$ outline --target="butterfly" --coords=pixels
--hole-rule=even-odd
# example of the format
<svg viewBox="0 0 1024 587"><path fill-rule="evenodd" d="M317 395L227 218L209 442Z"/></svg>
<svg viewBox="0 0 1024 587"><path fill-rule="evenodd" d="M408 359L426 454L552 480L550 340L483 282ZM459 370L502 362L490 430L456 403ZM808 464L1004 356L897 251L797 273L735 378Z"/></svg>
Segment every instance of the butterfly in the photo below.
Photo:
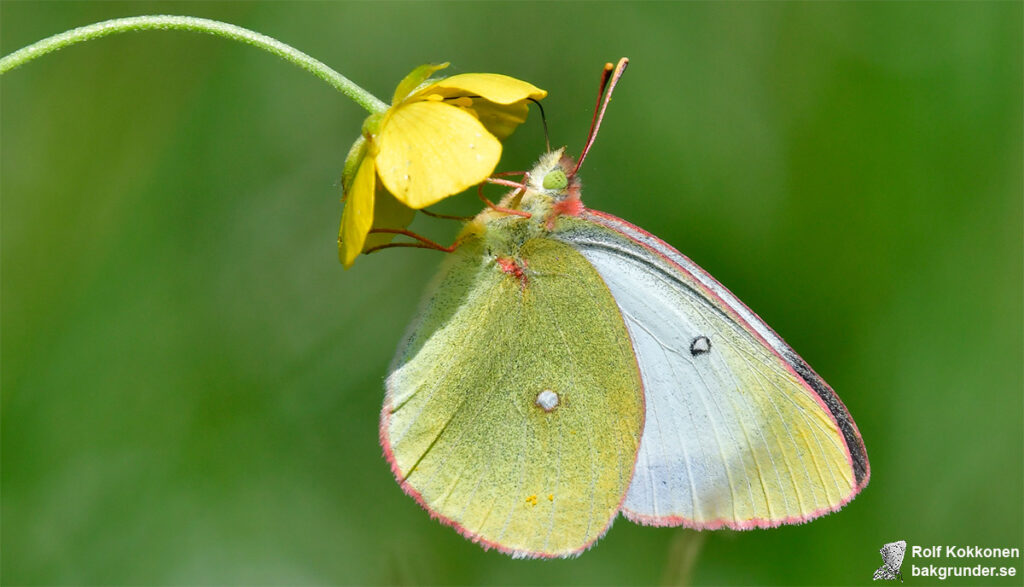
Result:
<svg viewBox="0 0 1024 587"><path fill-rule="evenodd" d="M613 90L627 63L624 58L613 71L607 65L587 142L577 163L560 150L544 154L519 188L466 224L398 349L387 379L379 432L384 453L400 486L433 516L481 545L519 557L565 557L580 554L607 531L619 513L641 525L747 529L803 522L841 508L867 484L870 469L860 433L838 396L781 338L715 279L665 242L626 221L583 206L578 170L593 141Z"/></svg>
<svg viewBox="0 0 1024 587"><path fill-rule="evenodd" d="M902 584L903 580L900 570L904 558L906 547L906 541L899 541L885 544L880 550L883 560L883 565L878 568L874 573L873 580L899 580Z"/></svg>

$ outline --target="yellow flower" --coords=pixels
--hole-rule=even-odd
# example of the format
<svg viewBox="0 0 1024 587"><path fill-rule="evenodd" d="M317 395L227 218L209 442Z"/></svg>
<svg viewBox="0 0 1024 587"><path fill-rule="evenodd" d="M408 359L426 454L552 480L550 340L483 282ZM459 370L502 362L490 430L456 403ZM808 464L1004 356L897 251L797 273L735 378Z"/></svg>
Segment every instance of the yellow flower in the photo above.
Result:
<svg viewBox="0 0 1024 587"><path fill-rule="evenodd" d="M361 136L353 146L346 161L342 181L346 199L339 237L339 259L349 268L359 253L370 247L387 243L393 235L380 233L369 235L371 228L401 229L407 226L416 210L426 207L484 181L494 170L501 156L501 140L510 135L527 117L529 99L539 100L546 96L546 92L526 82L499 74L461 74L424 84L434 72L447 67L447 63L439 65L423 65L414 70L397 86L390 109L370 115L364 123Z"/></svg>

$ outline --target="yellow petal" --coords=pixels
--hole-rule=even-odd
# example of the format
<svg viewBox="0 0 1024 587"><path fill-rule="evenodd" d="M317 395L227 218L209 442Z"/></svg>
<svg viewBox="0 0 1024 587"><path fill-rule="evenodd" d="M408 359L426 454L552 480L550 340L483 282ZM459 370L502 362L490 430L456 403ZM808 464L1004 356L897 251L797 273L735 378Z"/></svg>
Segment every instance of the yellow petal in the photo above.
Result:
<svg viewBox="0 0 1024 587"><path fill-rule="evenodd" d="M419 209L433 204L483 181L492 173L501 156L501 144L476 118L459 108L442 102L419 101L406 103L392 110L381 126L377 142L380 150L376 160L377 170L383 184L399 201L412 208Z"/></svg>
<svg viewBox="0 0 1024 587"><path fill-rule="evenodd" d="M508 105L500 105L481 99L474 99L472 106L468 109L473 112L486 129L500 140L506 139L520 125L526 120L529 111L528 102L520 102Z"/></svg>
<svg viewBox="0 0 1024 587"><path fill-rule="evenodd" d="M530 98L540 100L546 96L547 92L524 81L504 75L484 73L458 74L441 80L439 80L409 98L416 98L433 93L439 93L446 98L454 96L479 96L493 103L507 105L524 101Z"/></svg>
<svg viewBox="0 0 1024 587"><path fill-rule="evenodd" d="M421 84L425 81L434 73L449 66L448 62L440 64L428 64L422 65L416 68L411 72L399 83L393 96L392 106L399 104Z"/></svg>
<svg viewBox="0 0 1024 587"><path fill-rule="evenodd" d="M372 228L403 229L411 223L415 215L416 211L399 202L395 197L378 185L376 190ZM367 237L363 246L363 250L389 243L397 235L389 233L371 233Z"/></svg>
<svg viewBox="0 0 1024 587"><path fill-rule="evenodd" d="M348 194L343 213L339 236L339 259L346 268L350 268L356 257L363 249L366 238L373 222L375 181L374 158L367 157L363 159L355 176Z"/></svg>

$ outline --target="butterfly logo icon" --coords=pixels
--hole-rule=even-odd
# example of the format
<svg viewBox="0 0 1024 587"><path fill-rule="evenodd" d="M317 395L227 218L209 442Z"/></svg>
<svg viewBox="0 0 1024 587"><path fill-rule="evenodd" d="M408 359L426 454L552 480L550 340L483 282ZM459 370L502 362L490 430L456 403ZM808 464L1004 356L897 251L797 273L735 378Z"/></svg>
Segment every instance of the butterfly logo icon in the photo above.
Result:
<svg viewBox="0 0 1024 587"><path fill-rule="evenodd" d="M874 573L873 580L899 580L902 584L903 580L900 570L904 558L906 547L906 541L902 540L885 544L880 550L883 560L883 565L878 568Z"/></svg>

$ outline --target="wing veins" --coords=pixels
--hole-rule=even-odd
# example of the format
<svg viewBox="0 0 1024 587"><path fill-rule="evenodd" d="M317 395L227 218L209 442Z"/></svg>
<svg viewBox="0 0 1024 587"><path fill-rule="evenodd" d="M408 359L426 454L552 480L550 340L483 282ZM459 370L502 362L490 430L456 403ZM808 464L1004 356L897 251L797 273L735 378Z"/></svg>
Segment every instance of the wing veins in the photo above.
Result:
<svg viewBox="0 0 1024 587"><path fill-rule="evenodd" d="M590 502L590 511L588 515L588 520L587 529L584 540L589 539L593 523L596 493L595 488L597 481L597 461L596 452L594 448L592 435L587 434L588 445L590 449L591 457L591 471ZM576 362L573 356L572 349L567 340L556 315L552 314L553 320L556 330L563 341L563 345L565 349L572 367L571 372L575 373L575 369ZM593 429L588 409L584 411L587 418L588 429Z"/></svg>
<svg viewBox="0 0 1024 587"><path fill-rule="evenodd" d="M662 349L669 367L672 371L675 381L679 381L678 373L674 364L669 358L668 353L679 354L676 350L666 344L650 330L644 326L633 316L623 310L623 314L648 334ZM688 464L687 470L690 483L694 520L701 516L698 504L698 492L694 480L693 473ZM689 405L684 405L686 411L690 418L691 425L696 429L697 425L693 412ZM705 470L711 468L707 466L709 462L701 443L697 443L703 458ZM677 426L677 437L681 446L685 446L680 430ZM719 445L719 451L721 456L721 446L718 440L716 428L715 433L716 441ZM723 456L723 465L725 460Z"/></svg>
<svg viewBox="0 0 1024 587"><path fill-rule="evenodd" d="M836 443L836 434L841 435L841 432L824 427L820 421L812 417L803 406L799 404L776 384L774 384L780 395L788 401L799 413L803 420L812 431L816 430L832 440L833 447L843 452L845 447ZM819 434L813 434L821 455L828 468L829 474L836 486L840 496L845 494L840 485L834 469L821 443ZM820 468L816 459L814 459L816 468L824 490L825 483L822 477ZM733 346L734 350L749 356L749 351ZM764 373L752 368L759 377L766 378ZM805 438L805 444L809 454L814 454ZM803 386L802 382L797 380L796 385ZM829 500L826 491L826 502Z"/></svg>
<svg viewBox="0 0 1024 587"><path fill-rule="evenodd" d="M401 434L394 434L391 443L393 446L399 444L413 427L436 393L441 384L446 381L456 370L449 368L459 360L454 352L446 364L446 368L441 378L436 381L432 389L430 394L423 403L416 415L411 417L408 424ZM472 337L474 338L482 332L482 321L476 319L473 326ZM412 399L412 397L419 394L420 387L403 402L402 406ZM392 414L396 413L402 407L393 407L391 411ZM493 298L489 303L488 310L491 310L494 304ZM436 372L436 368L430 370L431 373ZM481 294L479 294L473 297L477 297Z"/></svg>

